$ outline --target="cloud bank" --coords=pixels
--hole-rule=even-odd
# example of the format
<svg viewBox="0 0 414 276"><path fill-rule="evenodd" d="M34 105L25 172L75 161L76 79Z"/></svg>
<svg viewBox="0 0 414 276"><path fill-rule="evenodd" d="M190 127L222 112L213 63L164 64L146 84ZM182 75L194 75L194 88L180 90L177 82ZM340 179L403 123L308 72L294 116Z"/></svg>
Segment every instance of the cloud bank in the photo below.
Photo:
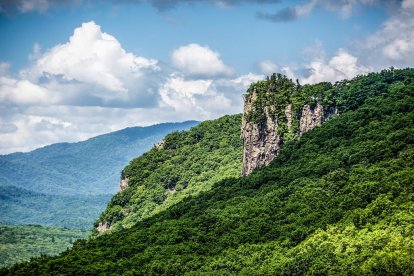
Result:
<svg viewBox="0 0 414 276"><path fill-rule="evenodd" d="M155 59L135 55L124 50L116 38L102 31L100 26L93 22L86 22L74 30L73 34L66 43L57 45L43 52L35 45L34 52L31 56L32 65L24 69L16 76L8 73L10 65L6 63L0 63L0 153L6 153L29 150L52 143L64 141L77 141L99 134L134 125L145 125L168 121L181 121L191 119L202 120L209 119L230 113L239 113L243 94L251 81L255 81L264 77L258 75L234 76L233 69L222 61L219 53L207 47L193 43L179 47L172 52L170 62L162 63Z"/></svg>
<svg viewBox="0 0 414 276"><path fill-rule="evenodd" d="M78 141L100 134L135 125L145 125L169 121L181 121L191 119L202 120L215 118L225 114L240 113L242 106L242 95L251 82L259 80L274 72L280 72L293 79L299 79L301 83L313 83L323 81L333 82L390 66L405 67L414 65L414 0L404 0L398 4L379 30L351 47L339 49L335 54L328 56L320 49L314 52L309 60L292 64L282 64L268 59L256 62L257 72L238 76L234 69L224 61L217 50L205 45L192 43L172 49L169 61L161 61L151 57L144 57L126 51L115 37L105 32L94 22L87 22L75 29L72 35L66 42L45 50L34 44L30 57L31 65L14 75L10 73L10 64L0 62L0 154L29 150L52 143L66 141ZM301 17L311 12L320 1L314 0L301 5ZM342 1L343 4L361 2L369 4L377 1ZM228 4L238 5L239 1L224 1Z"/></svg>

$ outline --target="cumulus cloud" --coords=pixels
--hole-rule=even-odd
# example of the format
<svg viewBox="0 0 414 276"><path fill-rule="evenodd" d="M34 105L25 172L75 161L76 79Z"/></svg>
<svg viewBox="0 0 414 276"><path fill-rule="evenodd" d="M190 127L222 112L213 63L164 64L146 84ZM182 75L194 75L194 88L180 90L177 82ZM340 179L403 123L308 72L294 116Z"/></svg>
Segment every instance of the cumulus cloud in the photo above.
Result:
<svg viewBox="0 0 414 276"><path fill-rule="evenodd" d="M140 107L152 105L156 105L158 96L156 92L157 86L160 76L160 68L157 60L141 57L125 51L116 38L102 31L99 25L91 21L83 24L75 30L67 43L57 45L41 54L40 46L34 44L34 53L30 56L34 64L21 72L19 78L14 78L3 75L0 80L3 92L0 96L3 101L13 102L17 104L54 104L104 106Z"/></svg>
<svg viewBox="0 0 414 276"><path fill-rule="evenodd" d="M364 43L357 45L360 49L360 55L365 57L367 63L373 64L378 68L388 66L405 67L412 66L414 62L414 0L404 0L397 11L387 20L383 23L381 29L362 42Z"/></svg>
<svg viewBox="0 0 414 276"><path fill-rule="evenodd" d="M263 79L264 76L250 73L250 74L240 76L236 78L202 79L195 80L187 79L181 74L172 74L160 89L160 95L165 106L172 107L174 111L180 114L184 114L192 117L198 120L203 120L221 116L219 115L238 113L241 111L242 101L242 94L247 89L251 82Z"/></svg>
<svg viewBox="0 0 414 276"><path fill-rule="evenodd" d="M328 60L325 60L325 58L318 58L314 60L305 66L307 73L304 77L300 77L301 83L308 84L316 83L326 81L330 82L334 82L345 79L349 79L359 75L367 73L369 69L358 63L358 58L350 54L346 51L344 49L340 49L337 54Z"/></svg>
<svg viewBox="0 0 414 276"><path fill-rule="evenodd" d="M321 44L317 43L316 47L312 47L311 51L305 48L304 53L308 54L308 61L298 64L294 64L279 66L270 61L263 61L258 64L264 74L269 75L274 72L280 73L285 75L289 78L294 80L298 79L303 84L312 84L320 82L334 82L346 79L350 79L358 75L366 74L374 69L365 66L361 63L358 57L351 54L346 49L339 49L332 57L327 57Z"/></svg>
<svg viewBox="0 0 414 276"><path fill-rule="evenodd" d="M23 105L51 103L56 103L56 97L46 89L27 80L19 80L11 78L7 76L0 76L0 101L4 104L6 103L18 105Z"/></svg>
<svg viewBox="0 0 414 276"><path fill-rule="evenodd" d="M215 118L225 114L241 112L243 94L251 82L264 78L260 75L250 74L235 77L231 68L220 59L220 54L206 46L191 44L180 47L172 52L171 65L125 51L117 39L101 30L100 26L93 22L86 22L76 29L67 42L42 51L39 45L35 44L30 58L31 64L16 75L10 74L10 64L0 62L0 154L29 150L57 142L83 140L96 135L135 125L146 125L169 121L180 121L192 119L202 120Z"/></svg>
<svg viewBox="0 0 414 276"><path fill-rule="evenodd" d="M212 50L206 46L201 46L195 43L183 46L173 51L171 58L172 64L183 72L190 75L198 77L209 77L224 76L233 74L233 69L228 66L224 64L220 57L219 53Z"/></svg>

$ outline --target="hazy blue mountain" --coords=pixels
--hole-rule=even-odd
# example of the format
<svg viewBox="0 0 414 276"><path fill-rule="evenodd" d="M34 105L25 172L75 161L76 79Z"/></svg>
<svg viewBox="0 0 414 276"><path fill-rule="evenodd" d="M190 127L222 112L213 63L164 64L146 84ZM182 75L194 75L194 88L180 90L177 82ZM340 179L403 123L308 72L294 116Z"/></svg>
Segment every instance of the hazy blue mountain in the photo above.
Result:
<svg viewBox="0 0 414 276"><path fill-rule="evenodd" d="M112 194L117 191L120 172L125 165L133 158L147 151L167 134L172 131L188 129L198 123L194 121L188 121L183 123L168 123L145 127L133 127L95 137L82 142L72 143L61 143L43 147L28 153L17 153L0 156L0 186L13 186L42 193L53 194Z"/></svg>
<svg viewBox="0 0 414 276"><path fill-rule="evenodd" d="M118 189L120 173L122 169L132 158L145 152L162 139L168 133L179 130L186 130L199 123L193 120L181 123L167 123L144 127L132 127L95 137L82 142L53 144L27 153L15 153L7 155L0 155L0 206L2 210L0 217L0 224L34 223L67 227L89 227L93 221L106 205L109 199Z"/></svg>

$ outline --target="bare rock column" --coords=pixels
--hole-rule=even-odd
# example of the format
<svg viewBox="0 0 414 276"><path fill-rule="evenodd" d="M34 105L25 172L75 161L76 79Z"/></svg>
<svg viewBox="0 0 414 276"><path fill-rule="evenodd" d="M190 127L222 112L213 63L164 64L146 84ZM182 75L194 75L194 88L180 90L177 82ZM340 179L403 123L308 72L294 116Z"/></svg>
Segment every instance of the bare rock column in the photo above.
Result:
<svg viewBox="0 0 414 276"><path fill-rule="evenodd" d="M280 136L277 132L278 123L276 118L273 114L272 106L265 107L264 110L266 118L265 122L259 123L251 122L246 119L246 115L250 112L254 110L253 102L257 99L257 94L254 92L245 96L244 113L242 122L241 137L244 142L242 176L248 175L257 168L268 164L277 156L277 152L280 147Z"/></svg>
<svg viewBox="0 0 414 276"><path fill-rule="evenodd" d="M270 105L265 101L264 107L262 101L260 106L255 102L259 96L266 97L265 93L259 95L254 91L244 96L244 105L241 132L241 137L244 141L242 175L245 176L250 174L257 168L268 165L278 154L281 147L287 138L291 139L300 137L304 133L320 125L338 111L334 107L332 112L324 112L324 108L319 102L312 106L307 104L299 108L301 112L300 118L295 114L292 103L287 103L283 110L276 110L274 106ZM262 119L254 121L250 115L253 112L262 112L262 114L255 114ZM279 113L279 117L275 116ZM260 111L255 109L260 108Z"/></svg>
<svg viewBox="0 0 414 276"><path fill-rule="evenodd" d="M302 115L300 119L300 128L299 126L300 135L312 129L317 126L321 125L325 119L323 106L319 103L318 102L314 108L313 108L309 105L305 105L303 106Z"/></svg>

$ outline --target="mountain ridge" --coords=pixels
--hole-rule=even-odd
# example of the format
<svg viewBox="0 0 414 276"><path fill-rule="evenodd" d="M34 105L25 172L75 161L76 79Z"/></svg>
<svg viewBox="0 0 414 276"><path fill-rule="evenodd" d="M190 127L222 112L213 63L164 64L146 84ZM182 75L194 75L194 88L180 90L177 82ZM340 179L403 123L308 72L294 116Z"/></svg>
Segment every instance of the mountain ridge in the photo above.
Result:
<svg viewBox="0 0 414 276"><path fill-rule="evenodd" d="M0 199L0 205L4 211L0 217L0 224L12 224L27 223L74 228L89 228L112 195L118 191L119 172L128 162L132 156L140 155L162 139L168 132L191 128L190 127L199 123L193 120L180 123L167 123L146 127L131 127L110 133L101 135L82 141L74 143L59 143L40 148L28 153L18 153L0 156L0 186L3 195ZM19 195L14 192L21 191ZM65 208L67 204L71 209Z"/></svg>
<svg viewBox="0 0 414 276"><path fill-rule="evenodd" d="M59 273L64 274L172 274L231 274L259 275L290 274L347 274L362 275L395 274L412 275L414 271L412 251L414 247L413 185L414 177L414 69L388 69L339 83L333 92L340 92L341 113L297 138L286 141L277 156L269 165L257 169L245 177L225 177L198 194L190 194L159 212L134 222L131 226L75 243L72 249L54 257L41 257L0 272L5 275L34 273L41 274ZM182 167L168 166L173 159L179 164L188 159L190 164L198 154L191 155L191 146L195 145L210 152L232 144L217 129L221 125L217 119L200 135L199 131L176 133L165 138L163 155L156 155L156 148L132 162L122 175L129 177L130 185L114 197L108 207L120 225L131 214L121 208L129 203L140 208L142 203L154 200L165 200L163 194L175 188L181 177L198 170L202 176L203 167ZM154 179L148 184L158 184L161 192L161 197L140 198L143 181L148 178ZM240 130L240 121L233 119L225 129L231 126ZM158 167L159 162L166 165L163 171L153 171L151 166ZM204 155L206 168L217 165ZM241 147L236 145L234 159ZM146 164L146 160L158 161ZM154 189L152 185L143 188Z"/></svg>

